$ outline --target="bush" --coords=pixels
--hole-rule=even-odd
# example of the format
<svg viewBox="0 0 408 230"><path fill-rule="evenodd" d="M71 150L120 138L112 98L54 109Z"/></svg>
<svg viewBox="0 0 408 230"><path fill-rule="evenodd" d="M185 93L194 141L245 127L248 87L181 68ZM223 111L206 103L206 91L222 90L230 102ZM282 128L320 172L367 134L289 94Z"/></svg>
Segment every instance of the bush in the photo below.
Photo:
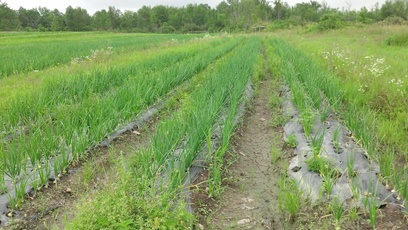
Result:
<svg viewBox="0 0 408 230"><path fill-rule="evenodd" d="M335 13L330 13L332 14L327 14L323 16L320 20L318 24L318 29L321 31L329 30L338 29L342 28L346 26L346 23L344 19L339 14Z"/></svg>

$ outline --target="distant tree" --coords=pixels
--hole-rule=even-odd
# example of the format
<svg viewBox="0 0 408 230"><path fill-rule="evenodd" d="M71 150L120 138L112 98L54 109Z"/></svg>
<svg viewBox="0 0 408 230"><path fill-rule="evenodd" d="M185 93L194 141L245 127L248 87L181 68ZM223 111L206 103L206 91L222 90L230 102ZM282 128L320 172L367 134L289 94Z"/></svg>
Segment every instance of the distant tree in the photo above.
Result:
<svg viewBox="0 0 408 230"><path fill-rule="evenodd" d="M40 23L41 17L40 13L39 12L36 8L30 9L28 10L22 7L20 7L18 11L18 18L20 22L22 27L25 28L33 29L37 29Z"/></svg>
<svg viewBox="0 0 408 230"><path fill-rule="evenodd" d="M128 31L128 32L133 31L136 29L137 25L137 13L130 11L125 11L122 16L121 19L120 29Z"/></svg>
<svg viewBox="0 0 408 230"><path fill-rule="evenodd" d="M110 21L110 28L114 30L119 29L120 23L121 25L121 20L122 14L120 10L115 8L116 7L110 6L108 12L109 17Z"/></svg>
<svg viewBox="0 0 408 230"><path fill-rule="evenodd" d="M111 23L109 15L107 11L103 9L94 13L93 17L92 15L93 21L93 29L100 30L107 30L111 29Z"/></svg>
<svg viewBox="0 0 408 230"><path fill-rule="evenodd" d="M54 9L50 14L49 16L52 18L50 27L51 31L60 31L64 30L65 26L64 14L57 9Z"/></svg>
<svg viewBox="0 0 408 230"><path fill-rule="evenodd" d="M362 7L358 13L357 16L357 21L362 23L367 24L372 23L374 21L373 14L373 13L368 11L366 7Z"/></svg>
<svg viewBox="0 0 408 230"><path fill-rule="evenodd" d="M392 1L388 0L381 6L380 10L381 14L381 19L383 20L387 18L388 17L394 16L395 17L399 17L404 19L408 19L408 14L407 16L408 10L408 1L406 0L396 0Z"/></svg>
<svg viewBox="0 0 408 230"><path fill-rule="evenodd" d="M3 31L7 31L16 30L19 26L19 22L17 13L13 10L8 7L7 3L1 3L0 1L0 30Z"/></svg>
<svg viewBox="0 0 408 230"><path fill-rule="evenodd" d="M38 9L37 9L40 15L39 28L41 30L47 30L47 31L51 29L51 27L53 16L52 12L48 8L44 7L38 7Z"/></svg>
<svg viewBox="0 0 408 230"><path fill-rule="evenodd" d="M143 32L152 32L151 21L152 10L151 8L147 6L144 6L138 10L137 13L137 25L138 31Z"/></svg>
<svg viewBox="0 0 408 230"><path fill-rule="evenodd" d="M86 31L91 29L91 18L90 16L85 9L78 7L74 9L71 5L66 8L65 17L65 21L67 30L72 31Z"/></svg>
<svg viewBox="0 0 408 230"><path fill-rule="evenodd" d="M224 1L223 1L217 5L216 10L216 20L215 18L216 24L215 22L216 28L220 29L227 29L229 32L229 30L233 29L235 21L234 22L233 11L232 6Z"/></svg>
<svg viewBox="0 0 408 230"><path fill-rule="evenodd" d="M275 20L279 20L287 18L289 11L289 6L287 3L283 2L280 0L277 0L273 1L272 15L272 19Z"/></svg>
<svg viewBox="0 0 408 230"><path fill-rule="evenodd" d="M162 5L157 5L152 8L151 21L152 25L154 30L160 32L160 29L164 23L168 23L169 19L169 13L167 7Z"/></svg>
<svg viewBox="0 0 408 230"><path fill-rule="evenodd" d="M321 4L316 1L311 1L308 3L297 3L293 9L293 14L294 14L299 17L301 23L303 24L311 22L318 22L321 16L319 15L321 15L319 11Z"/></svg>
<svg viewBox="0 0 408 230"><path fill-rule="evenodd" d="M175 30L176 31L181 31L181 30L185 23L185 9L184 7L180 8L174 7L170 7L168 8L169 16L168 21L168 25L172 26Z"/></svg>

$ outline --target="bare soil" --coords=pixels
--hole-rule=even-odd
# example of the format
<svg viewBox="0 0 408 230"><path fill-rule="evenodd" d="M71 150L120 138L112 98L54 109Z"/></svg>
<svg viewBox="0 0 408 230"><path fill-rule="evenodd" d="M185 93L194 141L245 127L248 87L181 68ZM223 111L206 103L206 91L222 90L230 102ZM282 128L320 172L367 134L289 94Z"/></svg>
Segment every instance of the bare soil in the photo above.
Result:
<svg viewBox="0 0 408 230"><path fill-rule="evenodd" d="M286 153L287 158L291 152L286 150L282 137L283 133L282 128L275 128L270 125L274 115L273 111L268 107L271 80L267 80L259 85L259 93L253 101L241 127L236 132L232 141L233 145L229 161L236 161L227 170L225 185L225 190L222 195L218 200L212 200L205 196L205 188L202 188L194 193L195 210L198 215L202 226L209 229L227 229L231 228L244 229L282 229L284 220L279 213L278 206L279 206L277 197L278 193L277 179L284 173L285 169L280 160L275 164L272 163L271 152L272 144L279 148Z"/></svg>

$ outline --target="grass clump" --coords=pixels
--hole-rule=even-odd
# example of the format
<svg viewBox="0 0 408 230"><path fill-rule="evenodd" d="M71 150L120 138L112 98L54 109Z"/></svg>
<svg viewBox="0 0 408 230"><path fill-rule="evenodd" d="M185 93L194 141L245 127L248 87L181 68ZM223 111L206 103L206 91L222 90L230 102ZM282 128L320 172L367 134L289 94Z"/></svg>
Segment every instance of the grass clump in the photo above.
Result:
<svg viewBox="0 0 408 230"><path fill-rule="evenodd" d="M294 221L299 211L302 204L302 192L298 187L294 180L284 177L278 182L279 190L278 198L279 204L279 208L282 212L283 211L289 215L291 221Z"/></svg>
<svg viewBox="0 0 408 230"><path fill-rule="evenodd" d="M397 46L404 47L408 46L408 33L404 33L406 34L400 34L394 35L390 37L385 40L385 44L391 46Z"/></svg>
<svg viewBox="0 0 408 230"><path fill-rule="evenodd" d="M298 143L296 137L296 135L292 134L288 136L286 142L291 148L296 148L296 147Z"/></svg>

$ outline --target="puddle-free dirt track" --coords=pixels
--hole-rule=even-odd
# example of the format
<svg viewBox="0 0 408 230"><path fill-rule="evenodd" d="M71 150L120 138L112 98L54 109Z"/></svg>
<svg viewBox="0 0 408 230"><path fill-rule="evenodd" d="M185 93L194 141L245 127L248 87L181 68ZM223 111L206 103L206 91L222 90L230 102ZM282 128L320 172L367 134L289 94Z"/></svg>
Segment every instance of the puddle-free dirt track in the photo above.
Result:
<svg viewBox="0 0 408 230"><path fill-rule="evenodd" d="M210 220L210 225L214 225L216 229L224 229L232 227L259 229L263 228L272 229L272 226L277 227L281 227L278 212L278 202L277 198L278 190L276 174L279 174L281 169L276 165L272 164L271 151L272 145L278 145L281 138L281 134L278 129L271 127L270 122L273 115L271 111L268 107L268 88L271 84L267 81L260 85L259 94L252 106L252 110L245 120L244 126L239 129L234 142L234 150L239 156L235 164L230 168L229 175L234 178L224 192L220 209L212 214Z"/></svg>

